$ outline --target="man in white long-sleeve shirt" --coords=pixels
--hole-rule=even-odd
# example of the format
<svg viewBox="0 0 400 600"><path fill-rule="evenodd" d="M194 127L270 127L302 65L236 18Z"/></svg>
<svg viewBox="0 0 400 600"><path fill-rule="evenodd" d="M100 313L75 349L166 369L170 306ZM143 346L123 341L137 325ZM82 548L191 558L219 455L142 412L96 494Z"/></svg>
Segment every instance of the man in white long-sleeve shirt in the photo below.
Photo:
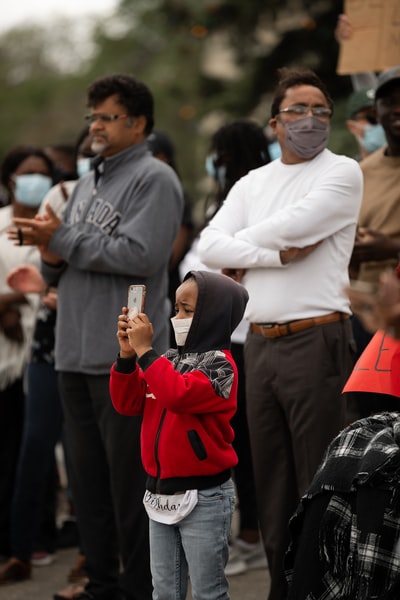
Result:
<svg viewBox="0 0 400 600"><path fill-rule="evenodd" d="M199 257L210 267L225 268L226 272L244 270L243 283L250 296L245 316L251 323L245 346L248 415L255 472L260 525L271 573L270 600L284 600L287 591L282 561L288 544L288 521L311 480L328 444L344 425L345 408L341 390L352 368L354 354L349 316L351 311L345 289L348 284L348 265L353 246L362 193L362 176L358 164L352 159L334 154L326 149L333 103L324 85L312 71L283 70L272 103L270 124L282 148L282 158L249 173L233 187L224 204L202 233L199 244Z"/></svg>

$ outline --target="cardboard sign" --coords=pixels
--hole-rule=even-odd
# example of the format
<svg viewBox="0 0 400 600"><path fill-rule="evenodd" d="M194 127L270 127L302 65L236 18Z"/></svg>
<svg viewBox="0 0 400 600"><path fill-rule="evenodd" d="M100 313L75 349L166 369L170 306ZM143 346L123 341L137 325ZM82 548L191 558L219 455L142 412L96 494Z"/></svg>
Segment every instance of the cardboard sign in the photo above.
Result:
<svg viewBox="0 0 400 600"><path fill-rule="evenodd" d="M400 63L400 0L346 0L344 4L344 12L349 18L353 31L352 38L344 41L340 44L337 74L347 74L374 71L381 71Z"/></svg>
<svg viewBox="0 0 400 600"><path fill-rule="evenodd" d="M357 362L342 392L371 392L391 395L400 397L400 342L383 331L377 331Z"/></svg>

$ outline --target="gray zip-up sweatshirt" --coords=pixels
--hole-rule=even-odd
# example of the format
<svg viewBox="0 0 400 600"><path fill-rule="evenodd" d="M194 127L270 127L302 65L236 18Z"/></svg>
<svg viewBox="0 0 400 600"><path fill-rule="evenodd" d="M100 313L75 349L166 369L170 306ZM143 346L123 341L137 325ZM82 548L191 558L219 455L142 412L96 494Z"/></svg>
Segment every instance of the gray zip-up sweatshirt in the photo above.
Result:
<svg viewBox="0 0 400 600"><path fill-rule="evenodd" d="M42 262L42 271L47 283L58 286L58 302L55 355L57 370L107 375L118 351L116 335L118 315L127 302L129 284L144 283L147 287L145 310L154 325L155 344L161 353L168 345L168 327L169 307L167 298L168 266L172 244L180 225L183 208L183 199L180 183L174 171L167 165L149 154L146 143L141 143L104 160L96 170L81 178L68 202L61 225L51 239L49 250L58 255L65 261L63 265L54 267Z"/></svg>

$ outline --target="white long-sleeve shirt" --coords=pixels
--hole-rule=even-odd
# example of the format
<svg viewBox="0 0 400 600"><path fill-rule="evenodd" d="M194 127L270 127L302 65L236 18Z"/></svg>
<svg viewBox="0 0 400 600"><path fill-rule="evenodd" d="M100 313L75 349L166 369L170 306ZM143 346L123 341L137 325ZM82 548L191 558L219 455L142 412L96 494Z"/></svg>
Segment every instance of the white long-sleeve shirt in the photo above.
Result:
<svg viewBox="0 0 400 600"><path fill-rule="evenodd" d="M336 311L351 313L345 288L348 284L348 265L354 242L356 226L362 197L362 172L356 160L324 150L312 160L294 165L283 164L280 159L250 172L235 184L222 206L208 226L202 231L198 248L200 259L211 268L247 268L243 282L250 296L245 315L250 322L264 323L281 322L324 315ZM321 244L305 258L282 266L279 251L293 247L302 248L322 240Z"/></svg>

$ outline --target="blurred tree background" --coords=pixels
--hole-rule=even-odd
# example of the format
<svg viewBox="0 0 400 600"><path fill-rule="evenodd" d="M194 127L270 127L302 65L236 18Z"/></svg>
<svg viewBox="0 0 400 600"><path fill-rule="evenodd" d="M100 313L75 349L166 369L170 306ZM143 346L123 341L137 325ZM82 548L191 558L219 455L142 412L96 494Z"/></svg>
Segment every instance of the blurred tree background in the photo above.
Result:
<svg viewBox="0 0 400 600"><path fill-rule="evenodd" d="M12 146L21 143L34 143L42 146L60 142L74 142L84 124L86 88L95 78L115 72L129 72L146 82L154 93L156 105L156 127L170 134L176 146L178 167L185 187L196 201L203 194L204 161L210 136L221 124L236 118L249 117L262 125L268 124L271 93L276 83L276 70L283 66L302 66L312 68L326 83L336 103L329 148L337 152L353 156L356 147L344 127L346 100L352 89L349 77L336 75L338 48L334 35L337 18L344 6L336 0L147 0L120 0L114 15L104 20L60 20L48 27L29 25L9 30L0 37L1 78L0 95L0 160Z"/></svg>

